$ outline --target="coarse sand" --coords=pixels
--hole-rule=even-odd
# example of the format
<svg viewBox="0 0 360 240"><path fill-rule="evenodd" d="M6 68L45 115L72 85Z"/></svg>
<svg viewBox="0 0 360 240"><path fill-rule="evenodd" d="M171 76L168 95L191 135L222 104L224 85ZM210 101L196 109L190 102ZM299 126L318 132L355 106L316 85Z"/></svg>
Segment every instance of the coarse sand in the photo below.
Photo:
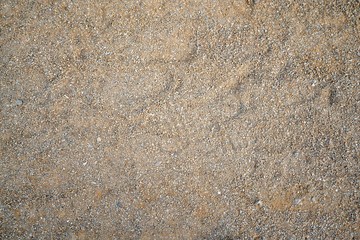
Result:
<svg viewBox="0 0 360 240"><path fill-rule="evenodd" d="M0 0L0 239L301 239L360 239L359 145L360 61L360 4L357 0L44 0Z"/></svg>

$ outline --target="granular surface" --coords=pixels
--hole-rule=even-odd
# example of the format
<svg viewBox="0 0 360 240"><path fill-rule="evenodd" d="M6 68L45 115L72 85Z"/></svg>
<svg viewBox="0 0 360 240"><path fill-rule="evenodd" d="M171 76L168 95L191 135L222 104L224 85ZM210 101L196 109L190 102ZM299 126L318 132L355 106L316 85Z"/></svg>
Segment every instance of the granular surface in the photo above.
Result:
<svg viewBox="0 0 360 240"><path fill-rule="evenodd" d="M360 3L356 0L305 0L301 1L279 0L132 0L36 1L0 0L0 41L0 239L360 239L359 151Z"/></svg>

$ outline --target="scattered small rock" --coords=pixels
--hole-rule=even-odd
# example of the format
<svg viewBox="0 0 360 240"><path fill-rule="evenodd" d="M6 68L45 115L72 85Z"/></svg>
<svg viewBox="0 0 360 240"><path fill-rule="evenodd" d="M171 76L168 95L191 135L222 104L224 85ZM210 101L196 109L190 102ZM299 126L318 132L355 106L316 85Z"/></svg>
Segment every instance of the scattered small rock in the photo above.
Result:
<svg viewBox="0 0 360 240"><path fill-rule="evenodd" d="M16 103L17 106L21 106L23 104L23 100L21 99L17 99L15 103Z"/></svg>
<svg viewBox="0 0 360 240"><path fill-rule="evenodd" d="M116 201L115 204L115 206L117 209L122 207L122 205L120 201Z"/></svg>
<svg viewBox="0 0 360 240"><path fill-rule="evenodd" d="M293 205L298 205L301 201L301 199L299 198L295 198L293 202Z"/></svg>
<svg viewBox="0 0 360 240"><path fill-rule="evenodd" d="M261 207L263 204L263 202L261 200L257 199L254 201L254 204Z"/></svg>

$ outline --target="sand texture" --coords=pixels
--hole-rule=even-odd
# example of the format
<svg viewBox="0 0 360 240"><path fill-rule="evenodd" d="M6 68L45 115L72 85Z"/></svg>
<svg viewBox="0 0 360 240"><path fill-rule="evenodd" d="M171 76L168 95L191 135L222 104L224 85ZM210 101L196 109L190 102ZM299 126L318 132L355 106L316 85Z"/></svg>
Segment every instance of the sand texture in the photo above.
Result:
<svg viewBox="0 0 360 240"><path fill-rule="evenodd" d="M0 0L0 239L228 239L360 239L360 165L359 161L360 45L360 4L357 0L64 0Z"/></svg>

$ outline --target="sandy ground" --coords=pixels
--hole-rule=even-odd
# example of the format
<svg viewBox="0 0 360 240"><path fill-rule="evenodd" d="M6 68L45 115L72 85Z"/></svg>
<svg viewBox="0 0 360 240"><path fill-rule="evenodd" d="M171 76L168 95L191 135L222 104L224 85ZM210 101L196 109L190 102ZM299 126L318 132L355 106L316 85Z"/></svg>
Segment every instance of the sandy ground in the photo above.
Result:
<svg viewBox="0 0 360 240"><path fill-rule="evenodd" d="M356 0L306 0L302 1L238 0L108 0L104 1L48 0L31 1L0 0L0 120L0 239L360 239L359 147L360 57L360 3Z"/></svg>

